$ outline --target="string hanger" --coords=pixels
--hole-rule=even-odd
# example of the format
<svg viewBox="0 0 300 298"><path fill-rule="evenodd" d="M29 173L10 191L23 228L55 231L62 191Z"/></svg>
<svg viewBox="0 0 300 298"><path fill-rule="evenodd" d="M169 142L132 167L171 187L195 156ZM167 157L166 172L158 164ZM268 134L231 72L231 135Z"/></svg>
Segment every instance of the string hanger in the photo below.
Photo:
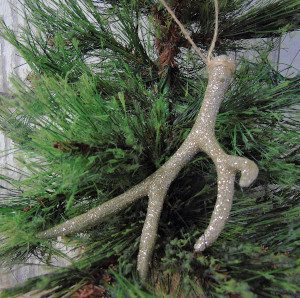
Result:
<svg viewBox="0 0 300 298"><path fill-rule="evenodd" d="M207 65L209 65L211 61L213 50L214 52L216 42L217 40L219 28L219 5L218 0L214 0L215 14L215 25L213 38L210 45L207 55L206 55L205 51L201 49L197 46L184 26L179 20L176 16L174 12L171 8L166 2L165 0L159 0L180 28L184 36L188 41L196 52L204 62Z"/></svg>

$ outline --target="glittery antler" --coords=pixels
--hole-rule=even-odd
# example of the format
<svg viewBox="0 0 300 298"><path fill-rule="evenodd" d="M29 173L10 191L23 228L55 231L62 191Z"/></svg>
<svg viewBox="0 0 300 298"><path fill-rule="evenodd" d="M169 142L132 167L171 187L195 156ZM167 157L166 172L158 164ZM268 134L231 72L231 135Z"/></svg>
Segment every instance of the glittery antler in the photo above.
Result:
<svg viewBox="0 0 300 298"><path fill-rule="evenodd" d="M208 57L205 61L208 66L208 84L201 108L197 116L195 123L186 139L170 159L154 173L143 181L126 192L95 208L83 214L39 234L40 238L49 238L69 234L86 230L125 208L141 197L148 196L149 200L146 218L142 232L138 257L138 269L141 279L146 279L154 247L161 212L166 195L170 185L184 166L200 151L207 153L213 161L217 169L218 181L218 194L216 204L208 227L196 243L194 247L196 251L202 251L216 240L223 229L230 212L234 191L235 172L241 171L240 186L245 187L250 185L257 177L258 169L255 163L245 158L227 155L217 141L214 133L216 118L222 101L232 79L235 68L234 61L225 55L210 59L215 44L211 44ZM166 7L178 24L181 24L164 0L160 0ZM217 26L217 15L218 1L215 0L216 14L216 28ZM214 40L216 40L217 32L215 29ZM183 32L187 38L188 32Z"/></svg>
<svg viewBox="0 0 300 298"><path fill-rule="evenodd" d="M159 169L145 180L131 189L109 201L83 214L39 234L39 237L47 238L79 232L96 225L110 216L120 211L128 206L138 199L145 196L149 196L149 202L147 214L141 237L140 247L138 259L138 270L142 279L146 278L150 260L153 252L159 219L165 197L171 183L176 177L181 169L201 150L207 153L216 165L218 176L218 195L216 205L209 225L203 235L199 239L195 245L195 251L201 251L213 243L223 229L231 207L234 190L234 181L236 172L241 171L240 186L249 186L255 179L258 173L258 169L254 162L244 158L227 155L216 140L214 130L217 114L222 100L232 78L234 70L234 62L226 56L221 56L212 59L209 64L208 69L209 76L208 84L203 102L195 123L186 139L170 159Z"/></svg>

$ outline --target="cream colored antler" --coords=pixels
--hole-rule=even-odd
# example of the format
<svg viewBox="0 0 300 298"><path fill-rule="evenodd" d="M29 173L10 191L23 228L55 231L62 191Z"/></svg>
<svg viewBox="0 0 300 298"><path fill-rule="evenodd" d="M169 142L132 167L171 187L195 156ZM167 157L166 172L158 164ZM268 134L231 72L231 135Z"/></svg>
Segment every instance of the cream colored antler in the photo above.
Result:
<svg viewBox="0 0 300 298"><path fill-rule="evenodd" d="M234 183L236 172L242 172L239 184L243 187L248 186L257 178L258 168L254 162L242 157L231 156L225 153L216 139L215 134L215 124L220 105L232 79L235 68L235 62L225 55L218 57L205 59L208 66L208 83L202 105L196 119L195 123L185 141L163 166L143 181L124 193L99 206L85 213L39 234L38 237L49 238L79 232L95 225L125 208L140 198L148 196L149 200L146 218L142 232L138 257L138 271L142 280L146 279L154 247L161 212L166 195L170 185L180 171L198 152L203 151L212 159L216 167L218 178L218 194L216 204L208 227L196 243L194 247L196 251L202 251L216 240L223 229L230 212L234 191ZM164 0L160 0L164 5L168 7ZM211 46L210 52L214 51Z"/></svg>

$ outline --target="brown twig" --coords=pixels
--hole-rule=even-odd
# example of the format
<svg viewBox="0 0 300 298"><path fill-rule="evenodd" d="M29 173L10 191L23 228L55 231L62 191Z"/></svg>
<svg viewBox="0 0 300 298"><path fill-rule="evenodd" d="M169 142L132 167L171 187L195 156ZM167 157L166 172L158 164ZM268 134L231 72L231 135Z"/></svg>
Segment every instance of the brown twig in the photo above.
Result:
<svg viewBox="0 0 300 298"><path fill-rule="evenodd" d="M163 5L180 28L183 34L187 40L188 40L192 47L206 64L207 62L207 58L204 51L199 48L194 42L190 35L184 26L178 19L173 11L170 7L166 2L165 0L159 0Z"/></svg>

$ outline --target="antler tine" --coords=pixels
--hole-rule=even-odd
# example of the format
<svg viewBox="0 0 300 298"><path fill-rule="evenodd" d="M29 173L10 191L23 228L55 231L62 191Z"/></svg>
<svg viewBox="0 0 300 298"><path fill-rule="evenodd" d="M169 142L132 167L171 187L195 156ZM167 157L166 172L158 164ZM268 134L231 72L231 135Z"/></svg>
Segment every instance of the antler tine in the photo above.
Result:
<svg viewBox="0 0 300 298"><path fill-rule="evenodd" d="M149 180L146 179L122 194L104 203L97 207L93 208L87 212L75 217L38 234L37 236L40 238L51 238L75 233L83 231L94 226L103 221L110 216L117 213L122 210L129 206L137 200L143 197L147 196L147 192Z"/></svg>

